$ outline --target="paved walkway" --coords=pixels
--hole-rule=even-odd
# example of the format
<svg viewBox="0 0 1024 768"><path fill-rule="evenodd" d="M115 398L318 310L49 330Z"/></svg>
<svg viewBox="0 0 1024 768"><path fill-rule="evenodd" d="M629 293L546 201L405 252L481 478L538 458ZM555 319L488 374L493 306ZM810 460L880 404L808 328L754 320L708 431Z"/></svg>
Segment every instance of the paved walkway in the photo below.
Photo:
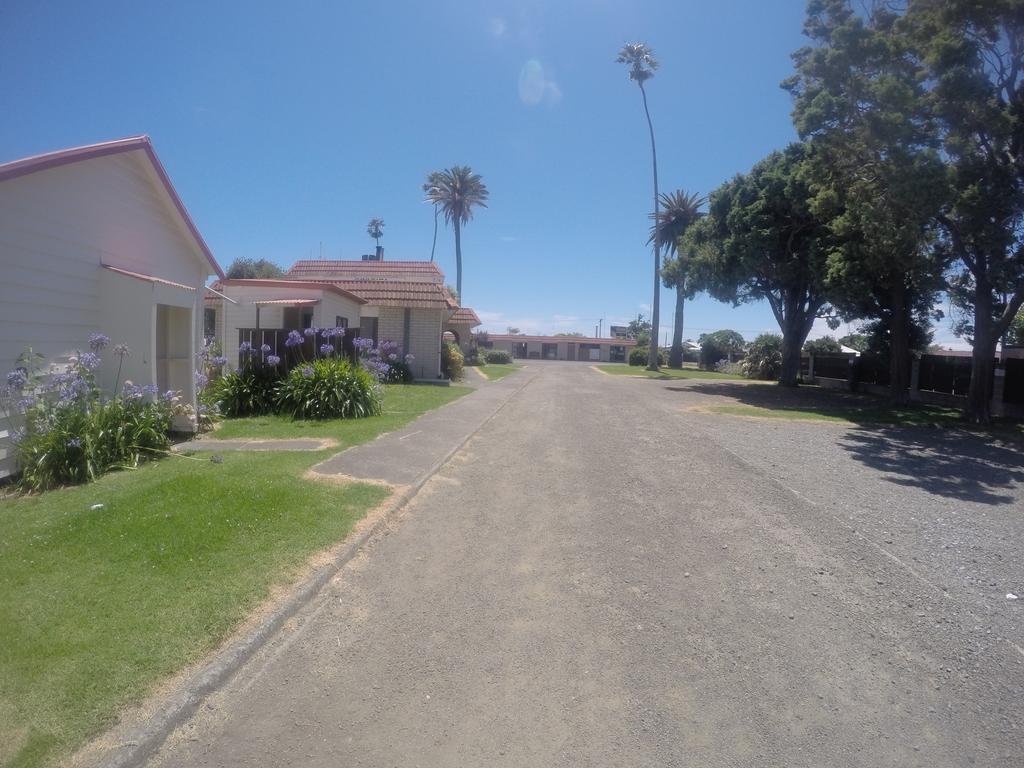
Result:
<svg viewBox="0 0 1024 768"><path fill-rule="evenodd" d="M290 439L240 439L224 440L213 438L203 438L176 444L171 450L179 452L270 451L317 451L327 449L337 444L333 439L308 439L304 438Z"/></svg>
<svg viewBox="0 0 1024 768"><path fill-rule="evenodd" d="M438 429L450 418L471 426L470 410L484 423L391 524L173 736L151 762L163 768L203 766L318 767L627 766L947 767L1024 765L1021 706L1024 690L1024 600L1006 601L1004 594L1023 591L1024 454L970 435L932 430L875 430L715 416L693 410L703 404L759 396L759 388L601 376L584 365L539 363L432 415ZM330 470L402 480L391 471L403 440L380 439L377 450L342 453Z"/></svg>
<svg viewBox="0 0 1024 768"><path fill-rule="evenodd" d="M537 370L526 368L500 380L480 386L475 392L421 417L402 430L385 434L371 442L350 448L315 466L312 472L323 475L338 475L360 479L379 481L398 486L411 485L423 479L441 464L537 374Z"/></svg>

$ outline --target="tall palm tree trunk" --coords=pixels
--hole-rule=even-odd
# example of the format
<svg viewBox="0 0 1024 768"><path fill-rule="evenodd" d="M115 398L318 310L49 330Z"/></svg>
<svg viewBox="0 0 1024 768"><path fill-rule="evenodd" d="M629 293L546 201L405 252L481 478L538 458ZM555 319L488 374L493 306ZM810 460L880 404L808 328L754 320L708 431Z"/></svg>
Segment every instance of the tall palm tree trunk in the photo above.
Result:
<svg viewBox="0 0 1024 768"><path fill-rule="evenodd" d="M438 229L438 218L439 212L438 203L434 202L434 226L432 246L430 262L434 262Z"/></svg>
<svg viewBox="0 0 1024 768"><path fill-rule="evenodd" d="M654 240L654 293L652 305L652 331L647 370L658 371L658 343L660 315L660 246L657 236ZM641 81L639 85L642 95L645 114L648 124L651 142L654 191L654 221L658 223L659 201L657 167L655 137L647 103L646 92Z"/></svg>
<svg viewBox="0 0 1024 768"><path fill-rule="evenodd" d="M461 243L461 224L458 216L454 216L454 223L455 244L456 252L457 280L457 290L460 307L462 304L462 266Z"/></svg>
<svg viewBox="0 0 1024 768"><path fill-rule="evenodd" d="M676 285L676 298L673 339L672 345L669 357L669 368L683 368L684 357L683 352L683 338L685 291L685 280L681 279Z"/></svg>

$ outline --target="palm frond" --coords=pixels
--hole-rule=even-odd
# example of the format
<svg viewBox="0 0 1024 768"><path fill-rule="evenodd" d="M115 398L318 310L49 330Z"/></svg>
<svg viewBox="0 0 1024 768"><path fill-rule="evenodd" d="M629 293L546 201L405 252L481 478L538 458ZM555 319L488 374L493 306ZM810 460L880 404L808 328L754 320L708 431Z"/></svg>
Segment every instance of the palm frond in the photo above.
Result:
<svg viewBox="0 0 1024 768"><path fill-rule="evenodd" d="M457 218L462 224L472 220L474 207L487 207L488 191L480 175L473 172L469 166L456 165L449 169L431 173L422 188L427 196L427 201L438 204L443 212L446 223L450 223Z"/></svg>
<svg viewBox="0 0 1024 768"><path fill-rule="evenodd" d="M669 254L675 253L678 240L692 224L705 214L699 210L707 200L695 193L691 194L679 189L672 192L659 194L659 210L656 218L654 213L648 214L652 221L648 245L657 241L658 245L666 248Z"/></svg>

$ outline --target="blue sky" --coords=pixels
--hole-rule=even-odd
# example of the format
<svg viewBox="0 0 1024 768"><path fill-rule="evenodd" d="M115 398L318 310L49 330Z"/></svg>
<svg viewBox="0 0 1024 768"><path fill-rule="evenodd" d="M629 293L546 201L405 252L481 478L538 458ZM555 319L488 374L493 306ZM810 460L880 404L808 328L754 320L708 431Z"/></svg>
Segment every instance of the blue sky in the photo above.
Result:
<svg viewBox="0 0 1024 768"><path fill-rule="evenodd" d="M492 197L464 232L464 303L476 309L491 332L515 326L526 332L585 331L649 314L654 276L646 242L651 193L649 144L638 90L613 58L623 42L647 41L662 64L648 91L658 144L661 186L705 193L793 139L789 97L777 85L792 72L789 54L801 45L804 0L634 1L595 0L379 2L205 3L67 3L10 0L0 5L5 42L0 49L0 161L147 132L210 248L224 266L239 256L270 259L286 267L300 257L355 258L374 247L364 228L371 216L384 218L387 259L429 259L433 220L419 187L429 171L464 163L483 175ZM733 308L704 297L686 305L686 337L729 326L749 337L777 327L766 305ZM437 261L455 284L454 244L450 230L440 232ZM670 329L674 296L662 291L662 329Z"/></svg>

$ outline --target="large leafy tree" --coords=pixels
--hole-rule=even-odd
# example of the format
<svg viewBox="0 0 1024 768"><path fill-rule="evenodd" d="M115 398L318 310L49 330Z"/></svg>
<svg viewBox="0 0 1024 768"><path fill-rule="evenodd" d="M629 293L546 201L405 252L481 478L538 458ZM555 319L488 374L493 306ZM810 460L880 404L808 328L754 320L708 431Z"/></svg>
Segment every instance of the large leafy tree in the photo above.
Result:
<svg viewBox="0 0 1024 768"><path fill-rule="evenodd" d="M918 108L925 92L907 38L896 31L899 18L889 2L855 3L851 0L811 0L804 31L814 44L794 53L797 74L783 84L794 96L794 122L802 138L813 140L817 154L814 210L829 222L835 236L829 256L827 279L831 301L850 319L867 317L882 320L889 333L890 393L896 402L905 402L908 396L914 307L922 300L929 305L942 285L945 252L934 246L934 222L946 196L945 170L931 143L934 136L928 115Z"/></svg>
<svg viewBox="0 0 1024 768"><path fill-rule="evenodd" d="M706 200L696 194L690 194L680 189L673 192L660 194L660 211L651 215L653 220L649 243L657 241L665 250L666 257L661 272L665 287L676 290L673 339L668 362L670 368L681 368L683 361L683 342L684 308L687 288L686 279L691 252L683 243L685 232L704 214L699 210Z"/></svg>
<svg viewBox="0 0 1024 768"><path fill-rule="evenodd" d="M749 173L737 176L710 194L709 213L698 229L697 258L700 262L696 272L702 285L714 298L738 304L763 300L768 303L783 333L781 384L796 387L799 374L801 349L816 318L834 316L826 294L825 278L832 235L827 225L812 211L812 149L806 144L793 144L757 163Z"/></svg>
<svg viewBox="0 0 1024 768"><path fill-rule="evenodd" d="M660 197L658 187L657 161L655 137L651 120L644 83L654 76L654 72L659 66L650 47L643 43L625 44L620 50L615 62L629 66L629 76L632 81L636 82L642 95L642 102L650 136L653 173L654 206L653 213L655 221L659 221L659 211ZM654 238L654 291L652 303L652 320L655 341L650 345L647 369L657 371L659 366L657 337L660 319L660 309L661 267L659 239Z"/></svg>
<svg viewBox="0 0 1024 768"><path fill-rule="evenodd" d="M938 218L957 273L954 278L972 315L973 347L972 371L968 400L968 417L976 423L988 423L996 342L1005 334L1024 302L1024 5L1018 0L911 0L899 25L921 66L921 78L928 88L922 108L933 120L949 170L952 197Z"/></svg>
<svg viewBox="0 0 1024 768"><path fill-rule="evenodd" d="M489 192L480 175L476 173L468 166L455 165L451 168L430 174L424 187L428 200L437 204L444 215L446 222L454 227L457 276L456 288L458 295L462 298L462 272L461 228L473 219L473 210L477 207L487 207Z"/></svg>
<svg viewBox="0 0 1024 768"><path fill-rule="evenodd" d="M248 258L236 258L229 266L226 271L226 276L230 279L270 279L282 277L283 272L279 266L265 259L256 260Z"/></svg>

